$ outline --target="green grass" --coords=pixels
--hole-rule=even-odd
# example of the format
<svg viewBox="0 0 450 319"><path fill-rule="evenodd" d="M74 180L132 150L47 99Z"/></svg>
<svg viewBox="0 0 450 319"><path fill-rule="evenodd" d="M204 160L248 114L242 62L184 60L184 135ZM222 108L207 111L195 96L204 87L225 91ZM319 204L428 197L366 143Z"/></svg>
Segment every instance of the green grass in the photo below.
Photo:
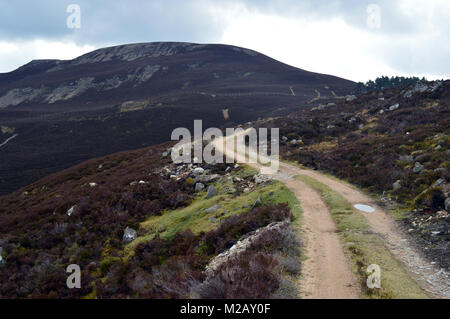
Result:
<svg viewBox="0 0 450 319"><path fill-rule="evenodd" d="M296 176L301 180L306 183L319 192L322 198L327 204L330 210L331 215L337 226L338 233L343 243L344 249L346 254L349 258L351 265L353 271L359 279L361 285L363 297L374 298L426 298L428 297L419 286L407 273L400 262L396 259L384 245L381 239L370 231L366 220L362 214L356 212L347 200L326 185L315 180L307 176ZM381 270L381 289L371 289L367 288L366 283L367 278L366 269L371 264L376 264L380 266Z"/></svg>
<svg viewBox="0 0 450 319"><path fill-rule="evenodd" d="M252 191L236 197L226 193L225 190L233 185L230 179L226 175L214 184L220 194L209 199L205 199L206 192L199 193L194 201L189 206L175 210L166 211L160 216L153 216L140 224L139 233L143 234L125 247L124 254L125 258L131 257L134 253L135 247L140 243L152 240L157 233L162 239L172 238L178 233L189 229L195 234L212 230L218 227L221 220L228 217L233 214L239 215L250 210L251 207L259 196L263 204L270 204L287 203L295 217L292 227L298 230L300 228L302 212L300 205L294 194L290 191L281 183L277 181L265 186L259 187ZM232 175L244 178L258 173L258 171L247 166ZM205 209L220 203L221 207L216 213L206 213ZM212 217L220 221L215 223L208 219ZM244 207L247 203L249 207Z"/></svg>

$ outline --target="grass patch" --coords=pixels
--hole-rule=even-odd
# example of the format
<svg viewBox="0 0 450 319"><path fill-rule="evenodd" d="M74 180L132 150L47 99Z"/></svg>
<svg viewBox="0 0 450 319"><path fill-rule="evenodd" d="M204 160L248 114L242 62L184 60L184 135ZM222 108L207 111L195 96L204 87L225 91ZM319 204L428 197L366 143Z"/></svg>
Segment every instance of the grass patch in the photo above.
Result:
<svg viewBox="0 0 450 319"><path fill-rule="evenodd" d="M125 247L124 254L125 258L131 257L134 253L134 249L139 244L151 240L157 235L164 239L172 238L178 233L189 229L195 234L202 232L206 232L217 228L221 220L234 214L239 215L249 211L256 200L259 196L263 204L271 204L288 203L290 209L295 217L295 219L292 223L292 227L296 230L300 230L302 211L299 203L295 195L280 182L274 181L267 185L259 187L252 191L236 197L226 193L225 190L233 185L226 175L213 185L219 190L219 195L213 197L209 199L205 199L205 192L199 193L197 198L187 207L163 212L162 216L153 216L140 224L139 229L140 236ZM259 172L251 167L246 166L232 175L243 178L254 175ZM217 204L222 206L214 213L206 213L205 210ZM219 222L214 222L210 220L211 216Z"/></svg>
<svg viewBox="0 0 450 319"><path fill-rule="evenodd" d="M330 210L331 215L337 226L338 232L343 243L345 252L349 258L353 272L357 275L361 285L361 290L364 297L373 298L429 298L418 285L407 273L400 262L396 259L384 245L381 239L376 235L370 232L369 227L364 216L356 212L348 201L343 197L324 184L319 182L314 179L307 176L297 176L297 178L306 183L319 192L322 198L327 204ZM367 276L366 269L371 264L376 264L380 266L381 270L381 289L369 289L366 284Z"/></svg>

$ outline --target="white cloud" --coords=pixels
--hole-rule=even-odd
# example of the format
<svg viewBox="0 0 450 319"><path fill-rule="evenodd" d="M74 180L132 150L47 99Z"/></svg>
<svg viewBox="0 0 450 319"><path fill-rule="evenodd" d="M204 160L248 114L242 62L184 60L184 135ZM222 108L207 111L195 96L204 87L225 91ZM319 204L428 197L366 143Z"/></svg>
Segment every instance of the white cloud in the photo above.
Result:
<svg viewBox="0 0 450 319"><path fill-rule="evenodd" d="M230 17L220 41L224 43L247 47L258 51L278 60L300 68L315 72L331 74L357 81L365 81L383 75L413 75L393 67L388 58L391 53L390 45L396 47L400 44L407 48L412 47L420 50L420 43L426 43L426 39L418 43L399 34L397 39L383 33L368 29L364 29L349 25L343 18L317 19L309 19L305 17L299 17L295 18L263 13L256 11L250 11L242 7L228 7L226 17ZM431 75L420 71L416 75L438 78L444 77L435 74ZM421 54L409 63L413 65L420 62ZM401 41L396 44L394 40Z"/></svg>
<svg viewBox="0 0 450 319"><path fill-rule="evenodd" d="M39 39L35 39L37 40L25 41L4 42L0 41L0 72L9 72L29 62L34 59L72 59L95 49L95 47L90 45L78 45L74 42L70 41L55 41Z"/></svg>

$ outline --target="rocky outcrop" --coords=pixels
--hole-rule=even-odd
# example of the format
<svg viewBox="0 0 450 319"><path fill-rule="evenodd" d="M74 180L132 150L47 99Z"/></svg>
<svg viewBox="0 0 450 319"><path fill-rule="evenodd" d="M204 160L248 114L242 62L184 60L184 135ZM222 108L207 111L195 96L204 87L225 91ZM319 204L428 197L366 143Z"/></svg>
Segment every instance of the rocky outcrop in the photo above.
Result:
<svg viewBox="0 0 450 319"><path fill-rule="evenodd" d="M133 241L137 238L137 232L133 228L127 227L126 228L123 235L123 242L125 243L129 243Z"/></svg>
<svg viewBox="0 0 450 319"><path fill-rule="evenodd" d="M252 243L262 236L267 232L280 231L289 225L288 221L272 223L264 227L260 228L255 231L248 234L241 239L234 245L228 250L218 255L212 259L205 269L205 273L208 279L209 278L213 277L216 271L221 265L225 263L229 260L237 257L251 247Z"/></svg>

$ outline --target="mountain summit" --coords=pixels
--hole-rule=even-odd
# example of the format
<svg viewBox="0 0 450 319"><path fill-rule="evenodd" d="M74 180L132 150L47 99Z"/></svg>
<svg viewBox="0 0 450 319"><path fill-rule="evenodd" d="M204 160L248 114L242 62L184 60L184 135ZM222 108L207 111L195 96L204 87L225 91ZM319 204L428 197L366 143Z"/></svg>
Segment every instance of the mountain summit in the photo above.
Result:
<svg viewBox="0 0 450 319"><path fill-rule="evenodd" d="M191 128L194 119L202 119L204 126L229 127L261 117L270 117L289 114L306 106L313 101L328 101L349 93L356 86L353 82L333 76L314 73L289 66L252 50L226 45L166 42L123 45L100 49L71 60L35 60L9 73L0 74L0 149L3 159L0 164L0 194L9 192L51 173L73 165L87 159L123 150L139 148L169 140L171 131L179 126Z"/></svg>

